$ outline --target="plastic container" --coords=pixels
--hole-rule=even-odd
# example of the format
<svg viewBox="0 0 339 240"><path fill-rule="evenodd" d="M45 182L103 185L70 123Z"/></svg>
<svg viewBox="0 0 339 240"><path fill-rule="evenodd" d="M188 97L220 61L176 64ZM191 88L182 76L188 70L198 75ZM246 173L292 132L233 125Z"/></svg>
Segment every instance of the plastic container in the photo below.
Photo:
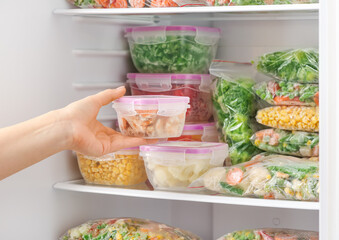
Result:
<svg viewBox="0 0 339 240"><path fill-rule="evenodd" d="M139 155L139 148L137 147L135 148L130 148L119 151L99 157L95 157L83 155L84 154L77 153L78 163L81 173L84 179L88 183L94 184L109 185L115 185L122 186L133 185L143 183L147 180L147 177L144 165L144 161L142 159Z"/></svg>
<svg viewBox="0 0 339 240"><path fill-rule="evenodd" d="M187 108L189 108L189 97L175 96L147 95L149 96L125 96L118 99L113 102L113 107L117 112L119 127L122 134L135 137L154 138L160 138L179 137L182 133L184 125Z"/></svg>
<svg viewBox="0 0 339 240"><path fill-rule="evenodd" d="M274 128L289 130L293 130L311 132L319 132L319 107L291 106L273 106L275 107L270 107L262 109L257 112L256 119L258 123Z"/></svg>
<svg viewBox="0 0 339 240"><path fill-rule="evenodd" d="M222 237L221 237L216 240L274 240L318 240L319 238L319 233L317 232L301 230L272 228L274 229L268 228L264 228L266 229L256 229L237 231L232 232L227 234Z"/></svg>
<svg viewBox="0 0 339 240"><path fill-rule="evenodd" d="M278 81L272 80L268 82L262 82L255 85L253 89L258 96L263 100L272 105L288 105L311 106L319 106L319 86L316 84L302 84L285 81Z"/></svg>
<svg viewBox="0 0 339 240"><path fill-rule="evenodd" d="M130 86L132 95L161 95L182 96L186 96L190 98L190 107L187 111L186 116L186 122L206 122L212 117L212 103L211 99L210 86L212 82L210 74L147 74L129 73L127 76L127 82Z"/></svg>
<svg viewBox="0 0 339 240"><path fill-rule="evenodd" d="M256 132L251 138L251 140L254 145L262 150L269 152L277 153L287 155L299 156L304 157L319 157L319 133L314 133L295 131L288 131L277 129L266 129Z"/></svg>
<svg viewBox="0 0 339 240"><path fill-rule="evenodd" d="M221 143L188 142L182 142L179 141L175 142L166 142L150 145L140 146L140 154L143 158L145 162L146 170L149 180L155 189L170 190L180 190L184 191L187 190L192 191L192 189L188 189L189 184L198 178L211 168L222 166L228 154L228 148L227 144Z"/></svg>
<svg viewBox="0 0 339 240"><path fill-rule="evenodd" d="M142 73L207 73L210 65L215 56L218 42L220 38L220 29L216 28L189 26L149 26L147 27L139 27L127 28L125 35L128 39L131 54L133 62L138 71Z"/></svg>
<svg viewBox="0 0 339 240"><path fill-rule="evenodd" d="M78 226L69 229L64 235L59 238L59 240L130 240L162 240L200 240L199 237L187 231L161 223L145 219L125 217L123 218L118 218L94 220L86 222Z"/></svg>
<svg viewBox="0 0 339 240"><path fill-rule="evenodd" d="M191 141L212 142L217 142L219 141L218 137L218 133L214 122L210 122L212 123L191 124L185 124L182 135L180 137L174 138L169 138L168 141Z"/></svg>

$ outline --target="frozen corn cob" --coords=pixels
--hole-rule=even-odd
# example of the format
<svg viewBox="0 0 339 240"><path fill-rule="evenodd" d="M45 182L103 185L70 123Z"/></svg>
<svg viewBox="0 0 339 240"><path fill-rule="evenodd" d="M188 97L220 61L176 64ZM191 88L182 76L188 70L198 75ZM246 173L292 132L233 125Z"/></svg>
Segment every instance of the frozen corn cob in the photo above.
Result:
<svg viewBox="0 0 339 240"><path fill-rule="evenodd" d="M295 130L313 132L319 132L319 107L291 106L273 106L275 107L270 107L262 109L257 112L256 120L261 124L271 127L276 128L288 130Z"/></svg>

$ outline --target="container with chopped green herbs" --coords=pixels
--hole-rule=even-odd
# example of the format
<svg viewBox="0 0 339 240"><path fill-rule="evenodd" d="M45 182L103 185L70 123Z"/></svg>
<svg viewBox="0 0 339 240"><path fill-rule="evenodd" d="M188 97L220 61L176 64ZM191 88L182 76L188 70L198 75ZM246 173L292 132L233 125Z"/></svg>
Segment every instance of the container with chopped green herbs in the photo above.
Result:
<svg viewBox="0 0 339 240"><path fill-rule="evenodd" d="M199 240L200 238L186 231L163 224L144 219L132 218L113 218L115 219L110 219L90 221L68 230L68 232L58 239L62 240L166 240Z"/></svg>
<svg viewBox="0 0 339 240"><path fill-rule="evenodd" d="M218 42L220 37L220 29L216 28L189 26L151 26L149 27L135 27L126 29L126 36L128 39L131 54L133 62L137 70L142 73L207 73L210 65L215 56Z"/></svg>
<svg viewBox="0 0 339 240"><path fill-rule="evenodd" d="M274 105L288 105L311 106L319 106L319 86L316 84L304 84L296 83L285 81L278 81L272 80L268 82L263 82L259 83L254 86L254 90L257 95L268 103Z"/></svg>
<svg viewBox="0 0 339 240"><path fill-rule="evenodd" d="M317 201L319 198L319 162L309 159L304 159L282 155L269 155L262 154L256 156L250 161L229 167L218 167L211 169L200 178L193 182L190 186L195 189L205 189L223 194L247 197L254 197L270 199L296 200L311 201Z"/></svg>
<svg viewBox="0 0 339 240"><path fill-rule="evenodd" d="M229 156L232 164L236 164L250 160L252 156L257 154L261 151L251 144L250 139L254 132L254 125L253 121L256 109L256 97L252 89L254 82L250 77L251 65L249 64L234 63L230 62L213 62L210 69L212 75L217 76L214 83L214 87L212 99L214 107L214 115L220 135L220 139L228 143L230 147L229 152Z"/></svg>
<svg viewBox="0 0 339 240"><path fill-rule="evenodd" d="M297 131L288 131L277 129L266 129L257 132L253 135L251 139L254 145L259 148L265 151L270 152L283 154L288 155L300 156L305 157L319 157L319 133L313 133Z"/></svg>
<svg viewBox="0 0 339 240"><path fill-rule="evenodd" d="M266 54L260 57L257 66L258 71L269 75L281 80L296 83L318 83L319 75L319 55L318 50L314 49L294 49L292 50L280 51Z"/></svg>

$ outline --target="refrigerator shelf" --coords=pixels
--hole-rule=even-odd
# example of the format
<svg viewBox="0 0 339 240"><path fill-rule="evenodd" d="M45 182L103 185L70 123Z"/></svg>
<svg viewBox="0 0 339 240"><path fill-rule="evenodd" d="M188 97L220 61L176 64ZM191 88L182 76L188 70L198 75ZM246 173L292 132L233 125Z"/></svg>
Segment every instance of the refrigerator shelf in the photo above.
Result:
<svg viewBox="0 0 339 240"><path fill-rule="evenodd" d="M214 203L236 205L246 206L280 208L291 209L310 210L319 210L320 203L316 202L304 202L298 201L276 200L249 198L245 198L222 196L202 195L204 194L173 192L152 190L145 184L136 187L124 188L120 188L87 184L82 180L73 180L71 181L61 182L57 183L53 186L55 189L79 192L90 193L113 195L133 197L157 199L188 201L197 202Z"/></svg>
<svg viewBox="0 0 339 240"><path fill-rule="evenodd" d="M224 6L212 7L208 6L204 7L183 7L161 8L124 8L96 9L55 9L54 12L56 14L73 16L77 16L110 15L121 15L156 14L183 13L238 13L261 12L261 13L268 12L287 12L291 11L304 12L318 12L319 8L319 4L293 4L289 5L274 5L240 6Z"/></svg>

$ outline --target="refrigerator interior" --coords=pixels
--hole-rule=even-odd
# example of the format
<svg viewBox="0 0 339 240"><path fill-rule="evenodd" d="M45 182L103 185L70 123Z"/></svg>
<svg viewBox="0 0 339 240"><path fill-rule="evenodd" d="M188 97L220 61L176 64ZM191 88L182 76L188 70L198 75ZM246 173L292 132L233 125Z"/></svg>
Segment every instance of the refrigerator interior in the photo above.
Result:
<svg viewBox="0 0 339 240"><path fill-rule="evenodd" d="M0 61L3 68L0 73L3 84L0 95L2 111L0 127L8 126L57 108L61 108L71 102L106 88L119 86L124 83L126 72L135 71L128 55L127 41L123 36L123 29L128 26L161 24L210 26L222 28L222 36L217 53L217 59L246 62L254 60L261 54L271 51L300 47L319 47L319 31L317 14L307 14L303 17L296 14L269 14L256 16L252 14L216 15L211 14L179 15L163 15L155 18L150 16L102 18L88 17L71 17L52 14L55 8L70 8L66 2L57 0L45 1L31 0L30 2L22 1L17 2L5 1L0 9L2 36L0 42ZM29 239L55 239L71 227L91 219L125 216L147 218L186 229L195 233L205 240L215 239L225 233L240 229L266 227L292 228L310 230L319 230L319 211L249 206L140 198L54 190L52 186L57 182L81 178L75 156L66 150L0 182L1 201L0 208L1 215L0 221L2 239L12 239L18 236L17 227ZM114 113L110 105L103 108L98 117L105 125L113 127Z"/></svg>

